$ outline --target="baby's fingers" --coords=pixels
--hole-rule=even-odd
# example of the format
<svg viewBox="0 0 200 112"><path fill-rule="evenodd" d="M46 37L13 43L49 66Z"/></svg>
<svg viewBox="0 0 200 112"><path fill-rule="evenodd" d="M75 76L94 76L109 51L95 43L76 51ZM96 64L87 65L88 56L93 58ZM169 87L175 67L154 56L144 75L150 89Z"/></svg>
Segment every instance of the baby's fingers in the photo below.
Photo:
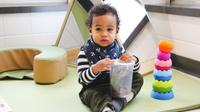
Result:
<svg viewBox="0 0 200 112"><path fill-rule="evenodd" d="M109 65L114 63L115 61L108 58L105 58L105 63Z"/></svg>

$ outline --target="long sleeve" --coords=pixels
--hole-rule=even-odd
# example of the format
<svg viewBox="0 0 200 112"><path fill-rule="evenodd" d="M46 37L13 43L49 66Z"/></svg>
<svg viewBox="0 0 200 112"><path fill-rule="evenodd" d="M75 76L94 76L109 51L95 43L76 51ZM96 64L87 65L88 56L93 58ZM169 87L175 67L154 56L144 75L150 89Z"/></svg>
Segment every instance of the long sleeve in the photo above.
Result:
<svg viewBox="0 0 200 112"><path fill-rule="evenodd" d="M91 65L90 67L89 62L86 56L85 57L85 53L84 51L80 51L78 56L77 63L77 69L79 77L79 83L82 84L88 85L90 83L94 80L95 80L98 75L94 75L91 69Z"/></svg>
<svg viewBox="0 0 200 112"><path fill-rule="evenodd" d="M137 59L136 60L134 67L133 72L138 72L140 67L139 58L137 56L133 56Z"/></svg>

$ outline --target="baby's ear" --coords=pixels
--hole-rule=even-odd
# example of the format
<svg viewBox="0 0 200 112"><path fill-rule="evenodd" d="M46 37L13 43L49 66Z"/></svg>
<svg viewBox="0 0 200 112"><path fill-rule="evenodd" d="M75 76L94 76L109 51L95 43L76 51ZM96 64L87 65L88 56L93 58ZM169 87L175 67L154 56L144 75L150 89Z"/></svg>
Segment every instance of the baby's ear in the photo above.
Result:
<svg viewBox="0 0 200 112"><path fill-rule="evenodd" d="M88 30L90 35L92 35L92 30L89 26Z"/></svg>

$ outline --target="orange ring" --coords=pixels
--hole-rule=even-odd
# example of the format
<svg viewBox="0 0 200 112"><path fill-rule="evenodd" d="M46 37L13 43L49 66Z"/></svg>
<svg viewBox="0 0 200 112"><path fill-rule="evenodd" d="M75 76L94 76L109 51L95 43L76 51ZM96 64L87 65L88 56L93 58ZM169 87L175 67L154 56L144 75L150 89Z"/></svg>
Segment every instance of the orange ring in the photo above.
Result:
<svg viewBox="0 0 200 112"><path fill-rule="evenodd" d="M173 47L173 43L169 41L161 40L159 43L159 50L163 52L167 53L171 52Z"/></svg>

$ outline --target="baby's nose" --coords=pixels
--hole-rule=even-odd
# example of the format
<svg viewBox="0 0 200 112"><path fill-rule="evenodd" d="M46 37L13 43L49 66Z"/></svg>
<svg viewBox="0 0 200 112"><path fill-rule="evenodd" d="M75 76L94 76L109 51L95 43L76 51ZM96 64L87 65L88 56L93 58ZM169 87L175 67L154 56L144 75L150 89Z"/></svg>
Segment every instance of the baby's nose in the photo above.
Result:
<svg viewBox="0 0 200 112"><path fill-rule="evenodd" d="M108 36L108 32L106 31L102 31L102 35L106 36L107 34Z"/></svg>

